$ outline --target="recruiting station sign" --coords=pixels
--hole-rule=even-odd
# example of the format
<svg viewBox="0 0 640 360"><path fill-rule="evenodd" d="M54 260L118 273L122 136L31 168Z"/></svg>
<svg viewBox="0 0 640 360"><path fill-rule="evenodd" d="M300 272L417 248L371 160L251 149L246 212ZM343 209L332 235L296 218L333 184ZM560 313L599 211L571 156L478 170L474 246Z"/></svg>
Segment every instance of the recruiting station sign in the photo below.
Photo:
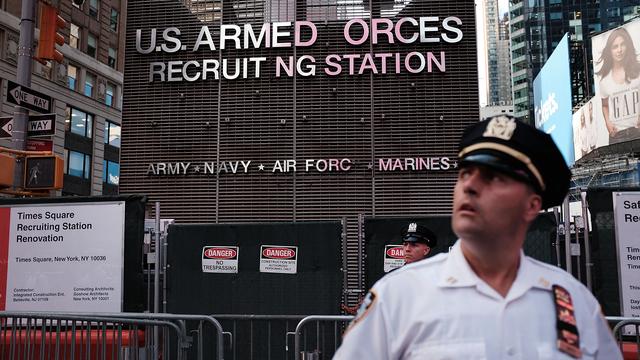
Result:
<svg viewBox="0 0 640 360"><path fill-rule="evenodd" d="M122 312L123 286L124 219L125 209L124 202L102 202L98 204L91 203L55 204L0 207L0 310L16 311Z"/></svg>
<svg viewBox="0 0 640 360"><path fill-rule="evenodd" d="M613 192L613 198L616 239L618 253L621 316L640 318L640 239L638 235L640 232L640 192Z"/></svg>

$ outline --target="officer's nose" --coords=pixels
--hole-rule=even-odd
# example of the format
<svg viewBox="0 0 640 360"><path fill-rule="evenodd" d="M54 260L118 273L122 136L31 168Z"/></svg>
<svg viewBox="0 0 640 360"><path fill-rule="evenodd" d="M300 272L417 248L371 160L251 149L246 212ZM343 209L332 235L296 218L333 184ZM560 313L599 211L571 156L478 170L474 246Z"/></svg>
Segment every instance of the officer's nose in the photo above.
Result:
<svg viewBox="0 0 640 360"><path fill-rule="evenodd" d="M482 175L480 171L477 167L472 167L463 170L464 172L460 177L459 181L461 182L462 190L467 194L476 195L480 189L482 185Z"/></svg>

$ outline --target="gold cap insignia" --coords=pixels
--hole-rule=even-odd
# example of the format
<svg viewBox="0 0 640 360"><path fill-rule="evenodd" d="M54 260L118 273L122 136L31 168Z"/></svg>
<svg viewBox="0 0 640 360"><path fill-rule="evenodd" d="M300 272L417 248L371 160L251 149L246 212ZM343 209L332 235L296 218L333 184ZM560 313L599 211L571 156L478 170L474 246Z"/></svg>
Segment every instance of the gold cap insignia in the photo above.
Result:
<svg viewBox="0 0 640 360"><path fill-rule="evenodd" d="M487 126L483 135L485 137L494 137L499 138L503 140L510 140L515 130L517 125L515 119L504 116L498 116L491 119Z"/></svg>

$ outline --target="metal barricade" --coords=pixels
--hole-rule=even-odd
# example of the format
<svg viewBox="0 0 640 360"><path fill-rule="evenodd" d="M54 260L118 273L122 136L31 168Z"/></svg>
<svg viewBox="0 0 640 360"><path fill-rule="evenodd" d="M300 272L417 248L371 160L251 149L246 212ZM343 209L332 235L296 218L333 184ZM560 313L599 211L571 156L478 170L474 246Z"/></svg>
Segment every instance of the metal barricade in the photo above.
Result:
<svg viewBox="0 0 640 360"><path fill-rule="evenodd" d="M226 314L222 315L211 315L220 322L224 330L225 340L227 339L225 357L230 360L251 360L255 359L266 360L294 360L293 354L289 350L286 340L287 333L294 329L299 321L307 315L245 315Z"/></svg>
<svg viewBox="0 0 640 360"><path fill-rule="evenodd" d="M311 360L330 359L333 355L341 342L344 326L354 318L354 316L338 316L316 315L312 315L304 318L298 323L294 332L286 335L294 335L294 355L295 360ZM311 334L315 336L315 348L312 350L308 350L307 345L309 336L307 332L303 332L304 327L311 322L317 324ZM327 328L326 323L332 324L332 328ZM329 339L326 338L329 334Z"/></svg>
<svg viewBox="0 0 640 360"><path fill-rule="evenodd" d="M149 329L156 327L163 329L168 336L175 338L176 343L182 344L187 339L182 329L173 322L157 320L136 319L85 314L52 314L33 312L0 312L0 359L48 359L85 359L90 360L125 359L152 359L153 355L152 349L155 344L149 341ZM183 352L177 352L177 359L182 360L184 356Z"/></svg>
<svg viewBox="0 0 640 360"><path fill-rule="evenodd" d="M209 316L197 315L143 313L54 313L32 312L0 312L0 359L74 359L99 360L116 359L120 360L165 359L214 359L223 360L224 342L220 322ZM187 331L187 324L194 325L199 330L195 339ZM210 346L206 357L203 343ZM205 338L205 333L211 333L211 336Z"/></svg>
<svg viewBox="0 0 640 360"><path fill-rule="evenodd" d="M619 346L625 360L640 360L640 318L618 317L606 317L607 321L613 326L613 334Z"/></svg>

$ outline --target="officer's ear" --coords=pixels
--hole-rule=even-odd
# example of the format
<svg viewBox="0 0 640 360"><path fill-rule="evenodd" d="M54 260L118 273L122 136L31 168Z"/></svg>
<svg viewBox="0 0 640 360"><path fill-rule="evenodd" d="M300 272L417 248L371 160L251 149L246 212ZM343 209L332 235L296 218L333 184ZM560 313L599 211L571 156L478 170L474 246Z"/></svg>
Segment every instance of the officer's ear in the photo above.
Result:
<svg viewBox="0 0 640 360"><path fill-rule="evenodd" d="M531 189L528 199L527 198L525 213L524 215L526 220L529 222L533 221L539 214L541 210L542 206L542 196Z"/></svg>
<svg viewBox="0 0 640 360"><path fill-rule="evenodd" d="M427 246L424 251L424 256L426 256L430 253L431 249L429 246Z"/></svg>

